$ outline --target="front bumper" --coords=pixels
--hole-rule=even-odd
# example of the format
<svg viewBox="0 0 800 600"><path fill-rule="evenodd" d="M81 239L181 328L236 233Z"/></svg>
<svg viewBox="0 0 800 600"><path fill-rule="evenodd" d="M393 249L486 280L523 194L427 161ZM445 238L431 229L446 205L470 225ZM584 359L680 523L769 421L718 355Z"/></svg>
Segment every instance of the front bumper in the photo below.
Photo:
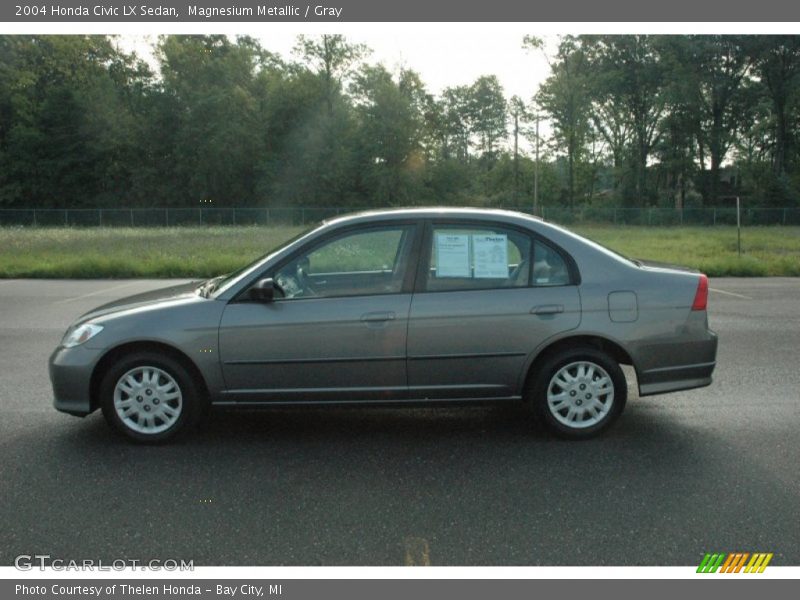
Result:
<svg viewBox="0 0 800 600"><path fill-rule="evenodd" d="M100 356L100 351L80 346L68 349L60 346L51 354L49 361L49 373L54 395L54 407L58 410L76 416L85 416L91 413L94 409L91 404L91 375Z"/></svg>

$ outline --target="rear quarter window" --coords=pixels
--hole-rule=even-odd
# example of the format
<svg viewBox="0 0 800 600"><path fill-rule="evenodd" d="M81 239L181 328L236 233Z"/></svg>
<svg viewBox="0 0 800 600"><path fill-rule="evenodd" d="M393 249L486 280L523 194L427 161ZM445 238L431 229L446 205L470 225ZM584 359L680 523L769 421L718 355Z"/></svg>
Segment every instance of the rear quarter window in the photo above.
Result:
<svg viewBox="0 0 800 600"><path fill-rule="evenodd" d="M559 286L568 285L572 283L569 269L566 261L562 254L547 244L539 240L534 241L533 261L532 285L536 287Z"/></svg>

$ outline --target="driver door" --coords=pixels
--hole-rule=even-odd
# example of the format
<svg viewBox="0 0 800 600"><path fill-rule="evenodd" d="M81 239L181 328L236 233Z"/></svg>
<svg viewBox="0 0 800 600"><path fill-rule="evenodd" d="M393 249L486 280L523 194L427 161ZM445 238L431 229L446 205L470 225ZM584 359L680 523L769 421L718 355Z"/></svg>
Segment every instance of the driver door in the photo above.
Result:
<svg viewBox="0 0 800 600"><path fill-rule="evenodd" d="M314 242L269 273L284 293L270 303L236 301L229 303L222 316L219 338L220 356L227 389L225 396L233 402L284 403L328 401L391 400L406 398L407 384L405 347L415 264L412 258L419 235L415 224L391 224L346 231L320 242Z"/></svg>

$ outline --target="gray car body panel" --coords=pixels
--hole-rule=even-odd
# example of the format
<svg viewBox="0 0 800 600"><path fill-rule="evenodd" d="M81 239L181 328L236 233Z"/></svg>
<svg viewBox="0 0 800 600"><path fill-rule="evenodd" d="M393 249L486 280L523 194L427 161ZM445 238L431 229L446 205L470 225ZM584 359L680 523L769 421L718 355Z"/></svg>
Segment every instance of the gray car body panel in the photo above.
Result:
<svg viewBox="0 0 800 600"><path fill-rule="evenodd" d="M198 282L129 297L98 308L79 318L73 326L90 321L104 326L102 332L81 346L69 349L58 346L49 362L57 409L82 416L96 408L91 385L98 363L109 353L138 344L169 347L196 365L212 403L234 405L516 399L522 398L529 369L551 344L580 336L599 338L621 347L635 368L641 396L709 385L715 363L718 338L708 328L706 311L691 311L699 274L683 269L637 265L569 231L518 212L474 209L408 209L369 212L333 219L260 260L206 298L198 293ZM240 294L308 244L314 244L343 229L394 222L495 224L527 230L564 252L577 266L580 278L576 285L426 293L411 289L387 295L281 300L270 303L240 302ZM536 314L540 306L560 306L558 313Z"/></svg>
<svg viewBox="0 0 800 600"><path fill-rule="evenodd" d="M220 355L227 388L222 393L226 401L250 402L308 400L355 400L373 397L401 400L406 397L406 335L411 294L386 294L388 295L288 300L268 303L232 303L227 306L220 327ZM387 320L368 320L382 314L386 314Z"/></svg>
<svg viewBox="0 0 800 600"><path fill-rule="evenodd" d="M522 387L519 377L532 350L531 340L545 340L577 328L581 319L581 309L577 286L494 289L487 290L422 293L414 295L408 335L408 379L411 396L419 399L522 397ZM557 305L563 309L560 313L536 315L532 313L536 308Z"/></svg>

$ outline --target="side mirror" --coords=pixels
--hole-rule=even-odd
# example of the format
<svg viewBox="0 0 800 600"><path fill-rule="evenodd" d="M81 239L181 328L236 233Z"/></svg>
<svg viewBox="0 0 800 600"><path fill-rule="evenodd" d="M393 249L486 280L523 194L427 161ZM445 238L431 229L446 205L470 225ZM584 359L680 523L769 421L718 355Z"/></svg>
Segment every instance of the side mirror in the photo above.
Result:
<svg viewBox="0 0 800 600"><path fill-rule="evenodd" d="M248 292L250 299L262 302L271 302L274 300L276 289L279 289L272 278L266 278L258 281Z"/></svg>

